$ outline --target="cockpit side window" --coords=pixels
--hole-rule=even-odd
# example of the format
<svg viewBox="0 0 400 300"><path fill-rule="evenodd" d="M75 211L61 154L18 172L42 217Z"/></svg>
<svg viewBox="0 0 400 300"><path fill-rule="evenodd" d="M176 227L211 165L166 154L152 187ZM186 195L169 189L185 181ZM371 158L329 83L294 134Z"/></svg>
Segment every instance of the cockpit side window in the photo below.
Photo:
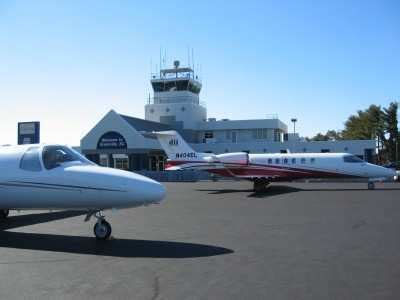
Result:
<svg viewBox="0 0 400 300"><path fill-rule="evenodd" d="M358 157L354 155L346 155L343 157L343 161L347 163L359 163L364 162L363 160Z"/></svg>
<svg viewBox="0 0 400 300"><path fill-rule="evenodd" d="M39 147L30 147L23 155L20 162L20 168L24 170L38 172L42 170L39 153Z"/></svg>
<svg viewBox="0 0 400 300"><path fill-rule="evenodd" d="M75 151L67 147L63 146L47 146L43 148L42 159L43 157L43 163L46 169L50 170L55 168L66 162L79 162L83 164L94 164Z"/></svg>

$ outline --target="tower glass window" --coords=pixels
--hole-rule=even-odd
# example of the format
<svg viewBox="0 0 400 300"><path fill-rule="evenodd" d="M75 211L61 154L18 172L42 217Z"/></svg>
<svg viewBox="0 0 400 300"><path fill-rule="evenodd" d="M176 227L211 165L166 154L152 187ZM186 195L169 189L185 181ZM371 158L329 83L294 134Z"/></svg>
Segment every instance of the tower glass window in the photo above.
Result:
<svg viewBox="0 0 400 300"><path fill-rule="evenodd" d="M204 138L206 139L210 139L214 138L214 135L212 131L209 131L204 133Z"/></svg>

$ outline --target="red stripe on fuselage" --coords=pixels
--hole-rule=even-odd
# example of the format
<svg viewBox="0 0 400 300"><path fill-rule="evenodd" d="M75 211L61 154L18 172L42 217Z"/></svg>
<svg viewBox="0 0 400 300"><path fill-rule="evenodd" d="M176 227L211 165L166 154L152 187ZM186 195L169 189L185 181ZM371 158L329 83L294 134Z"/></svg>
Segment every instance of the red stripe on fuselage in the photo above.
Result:
<svg viewBox="0 0 400 300"><path fill-rule="evenodd" d="M286 178L288 179L311 178L356 177L358 176L322 170L315 170L303 168L296 168L283 166L250 164L248 165L227 164L225 169L206 169L208 172L227 177L264 177L275 178L281 180ZM204 164L204 161L168 161L166 165L167 167L178 166L186 164Z"/></svg>

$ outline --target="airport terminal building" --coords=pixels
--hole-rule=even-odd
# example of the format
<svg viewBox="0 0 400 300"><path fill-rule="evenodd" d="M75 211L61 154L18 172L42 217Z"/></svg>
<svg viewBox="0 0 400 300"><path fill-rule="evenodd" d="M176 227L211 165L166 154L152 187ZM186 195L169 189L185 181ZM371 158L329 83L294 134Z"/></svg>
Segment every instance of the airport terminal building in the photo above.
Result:
<svg viewBox="0 0 400 300"><path fill-rule="evenodd" d="M301 140L294 134L288 134L288 126L275 116L263 119L235 120L207 118L207 110L204 103L199 98L202 86L201 82L192 69L179 67L179 62L175 61L174 68L160 70L159 74L152 76L151 83L154 94L153 98L149 98L145 108L145 119L137 118L120 114L113 110L109 111L81 140L81 151L90 159L101 165L134 171L145 170L159 171L164 169L165 154L156 139L146 134L153 131L176 130L187 140L196 151L201 152L219 153L244 151L249 153L304 152L349 152L369 161L373 159L376 147L374 140L356 140L309 142Z"/></svg>

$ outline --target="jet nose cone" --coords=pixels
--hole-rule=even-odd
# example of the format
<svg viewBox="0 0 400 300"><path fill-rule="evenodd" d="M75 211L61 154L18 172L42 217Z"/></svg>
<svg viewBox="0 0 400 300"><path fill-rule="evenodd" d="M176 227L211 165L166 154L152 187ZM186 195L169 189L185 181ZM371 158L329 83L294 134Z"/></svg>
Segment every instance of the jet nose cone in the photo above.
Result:
<svg viewBox="0 0 400 300"><path fill-rule="evenodd" d="M144 200L147 202L152 203L159 203L164 199L166 194L166 190L164 186L158 182L154 181L149 183L147 189L145 193L146 195Z"/></svg>
<svg viewBox="0 0 400 300"><path fill-rule="evenodd" d="M387 175L385 176L393 178L394 180L398 179L396 178L397 176L397 174L395 170L393 169L387 169Z"/></svg>
<svg viewBox="0 0 400 300"><path fill-rule="evenodd" d="M396 175L396 171L393 169L380 166L377 167L380 169L376 170L381 174L379 175L388 179L394 180Z"/></svg>

